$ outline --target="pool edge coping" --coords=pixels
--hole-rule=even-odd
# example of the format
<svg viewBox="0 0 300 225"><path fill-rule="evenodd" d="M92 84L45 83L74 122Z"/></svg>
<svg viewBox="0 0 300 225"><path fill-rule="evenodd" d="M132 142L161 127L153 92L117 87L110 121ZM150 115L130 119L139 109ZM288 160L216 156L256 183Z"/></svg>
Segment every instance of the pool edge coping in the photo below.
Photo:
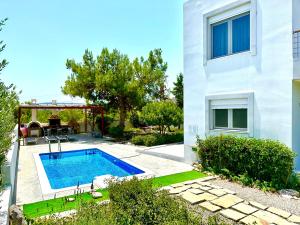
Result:
<svg viewBox="0 0 300 225"><path fill-rule="evenodd" d="M46 152L44 153L33 153L33 156L37 170L38 178L40 184L42 195L43 200L45 200L53 198L54 197L50 195L55 195L64 191L69 191L74 190L74 192L77 188L77 186L72 186L64 188L56 189L52 189L48 178L40 157L40 154L43 154L48 153ZM116 177L121 180L126 179L132 179L133 177L142 178L140 179L150 178L155 176L155 173L152 171L139 165L135 165L137 164L133 162L130 162L125 158L118 157L113 154L107 152L107 151L97 148L95 148L122 161L143 171L145 172L141 174L140 174L122 177ZM89 184L85 184L79 185L79 189L86 188L91 186L91 183L87 183ZM76 149L72 150L62 151L63 152L77 151L82 150L86 150L84 149ZM104 183L103 181L103 185L105 185ZM113 177L115 176L110 175ZM106 175L101 175L104 176ZM68 195L67 193L66 196Z"/></svg>

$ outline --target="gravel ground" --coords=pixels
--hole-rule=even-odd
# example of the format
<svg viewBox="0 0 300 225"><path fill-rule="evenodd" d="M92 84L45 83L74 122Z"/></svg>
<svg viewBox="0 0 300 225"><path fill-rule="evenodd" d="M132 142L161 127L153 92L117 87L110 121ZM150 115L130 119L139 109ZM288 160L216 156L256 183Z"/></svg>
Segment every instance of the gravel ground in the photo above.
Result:
<svg viewBox="0 0 300 225"><path fill-rule="evenodd" d="M222 179L218 178L219 179L209 181L209 183L231 190L236 192L238 196L248 201L253 200L258 202L266 206L270 207L272 206L289 212L297 215L300 216L300 200L298 199L291 199L284 197L283 197L276 193L264 192L258 189L243 186L239 184Z"/></svg>

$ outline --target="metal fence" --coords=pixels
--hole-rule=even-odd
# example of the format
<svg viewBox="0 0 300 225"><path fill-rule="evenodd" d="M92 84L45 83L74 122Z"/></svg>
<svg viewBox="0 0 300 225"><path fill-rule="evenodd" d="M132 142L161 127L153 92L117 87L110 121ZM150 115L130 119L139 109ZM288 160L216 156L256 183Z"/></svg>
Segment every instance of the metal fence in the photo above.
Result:
<svg viewBox="0 0 300 225"><path fill-rule="evenodd" d="M293 34L293 56L296 60L296 58L299 59L300 57L300 30L296 31L294 31Z"/></svg>

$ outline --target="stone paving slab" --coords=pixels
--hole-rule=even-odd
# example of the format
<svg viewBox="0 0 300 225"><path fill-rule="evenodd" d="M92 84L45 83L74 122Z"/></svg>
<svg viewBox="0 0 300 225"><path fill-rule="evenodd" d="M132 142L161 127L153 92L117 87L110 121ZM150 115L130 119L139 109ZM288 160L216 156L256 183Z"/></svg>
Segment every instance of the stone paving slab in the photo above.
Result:
<svg viewBox="0 0 300 225"><path fill-rule="evenodd" d="M201 179L197 179L197 182L189 181L182 183L176 184L169 190L170 194L176 194L180 196L190 204L199 204L199 206L211 212L220 212L220 214L234 221L239 221L239 223L254 225L253 224L261 225L271 224L274 225L293 225L300 224L300 217L280 209L265 206L256 201L247 201L235 195L235 192L215 185L212 185L208 182Z"/></svg>
<svg viewBox="0 0 300 225"><path fill-rule="evenodd" d="M197 183L195 183L191 185L192 188L196 188L198 189L202 186Z"/></svg>
<svg viewBox="0 0 300 225"><path fill-rule="evenodd" d="M291 216L291 213L285 211L274 207L270 207L267 209L270 213L271 212L284 218L287 218Z"/></svg>
<svg viewBox="0 0 300 225"><path fill-rule="evenodd" d="M237 221L238 221L243 218L247 216L246 215L237 211L236 211L232 209L225 209L221 211L220 210L220 214L232 220Z"/></svg>
<svg viewBox="0 0 300 225"><path fill-rule="evenodd" d="M208 186L214 189L222 189L222 187L216 185L215 185L210 184L205 186Z"/></svg>
<svg viewBox="0 0 300 225"><path fill-rule="evenodd" d="M208 192L217 196L220 197L228 193L222 189L212 189L208 191Z"/></svg>
<svg viewBox="0 0 300 225"><path fill-rule="evenodd" d="M207 177L200 178L193 180L196 182L204 182L216 179L218 176L205 176Z"/></svg>
<svg viewBox="0 0 300 225"><path fill-rule="evenodd" d="M256 212L252 215L260 219L267 221L269 223L273 223L277 225L294 225L294 223L289 222L286 220L270 212L266 211L264 211L260 210Z"/></svg>
<svg viewBox="0 0 300 225"><path fill-rule="evenodd" d="M196 183L194 180L189 181L183 182L184 185L190 185Z"/></svg>
<svg viewBox="0 0 300 225"><path fill-rule="evenodd" d="M228 208L239 203L244 201L244 200L236 196L229 194L226 195L212 201L212 203L219 206L223 208Z"/></svg>
<svg viewBox="0 0 300 225"><path fill-rule="evenodd" d="M169 193L172 194L180 194L180 193L185 191L191 188L188 186L183 186L181 187L175 188L170 190Z"/></svg>
<svg viewBox="0 0 300 225"><path fill-rule="evenodd" d="M205 186L200 186L199 188L202 190L207 191L213 189L211 187Z"/></svg>
<svg viewBox="0 0 300 225"><path fill-rule="evenodd" d="M238 211L243 213L249 215L257 211L258 209L244 203L240 203L231 207Z"/></svg>
<svg viewBox="0 0 300 225"><path fill-rule="evenodd" d="M187 191L183 193L182 193L181 197L185 200L191 204L194 204L199 203L204 201L206 200L202 197L204 196L194 194L188 191Z"/></svg>
<svg viewBox="0 0 300 225"><path fill-rule="evenodd" d="M216 212L220 210L221 208L218 206L214 205L208 201L206 201L199 204L199 205L207 210L211 212Z"/></svg>
<svg viewBox="0 0 300 225"><path fill-rule="evenodd" d="M229 194L236 195L236 192L232 191L228 189L223 188L221 189Z"/></svg>
<svg viewBox="0 0 300 225"><path fill-rule="evenodd" d="M203 198L203 199L207 201L211 201L217 199L217 196L214 195L209 193L205 193L198 195Z"/></svg>
<svg viewBox="0 0 300 225"><path fill-rule="evenodd" d="M267 206L265 206L259 203L254 201L250 201L249 204L255 207L260 209L265 210L267 209Z"/></svg>
<svg viewBox="0 0 300 225"><path fill-rule="evenodd" d="M198 181L195 183L198 183L199 185L206 186L211 184L208 182Z"/></svg>
<svg viewBox="0 0 300 225"><path fill-rule="evenodd" d="M172 186L170 187L177 188L184 186L186 184L181 183L178 183L171 185Z"/></svg>
<svg viewBox="0 0 300 225"><path fill-rule="evenodd" d="M241 220L240 222L247 225L267 225L267 221L263 220L251 215L250 215L246 217Z"/></svg>
<svg viewBox="0 0 300 225"><path fill-rule="evenodd" d="M205 192L199 189L192 188L192 189L187 190L192 193L197 195L200 194L204 193Z"/></svg>
<svg viewBox="0 0 300 225"><path fill-rule="evenodd" d="M173 189L173 187L169 186L165 186L158 189L160 191L166 190L164 191L169 191Z"/></svg>
<svg viewBox="0 0 300 225"><path fill-rule="evenodd" d="M288 220L289 221L295 223L300 224L300 216L293 215L289 217Z"/></svg>

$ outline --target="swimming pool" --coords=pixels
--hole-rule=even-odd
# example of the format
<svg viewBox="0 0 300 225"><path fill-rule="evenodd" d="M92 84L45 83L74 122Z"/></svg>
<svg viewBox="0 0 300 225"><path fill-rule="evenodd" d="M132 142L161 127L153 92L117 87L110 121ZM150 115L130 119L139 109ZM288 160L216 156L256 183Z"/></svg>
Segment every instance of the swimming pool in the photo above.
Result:
<svg viewBox="0 0 300 225"><path fill-rule="evenodd" d="M39 156L52 189L57 189L80 185L92 183L93 180L96 176L107 175L122 177L141 174L145 172L144 171L125 162L111 155L96 148L91 149L87 149L71 151L52 153L43 153L39 154Z"/></svg>

